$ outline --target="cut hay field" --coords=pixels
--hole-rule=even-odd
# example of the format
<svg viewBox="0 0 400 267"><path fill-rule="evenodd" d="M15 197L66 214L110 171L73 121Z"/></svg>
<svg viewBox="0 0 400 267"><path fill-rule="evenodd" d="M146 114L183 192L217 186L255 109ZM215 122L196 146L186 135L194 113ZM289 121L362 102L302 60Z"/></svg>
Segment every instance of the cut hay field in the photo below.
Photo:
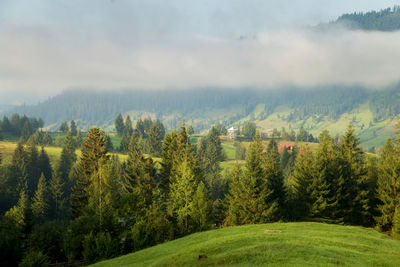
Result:
<svg viewBox="0 0 400 267"><path fill-rule="evenodd" d="M306 223L279 223L233 227L197 233L172 241L142 250L117 258L101 262L94 265L98 267L117 266L400 266L400 241L395 240L388 236L371 229L359 227L334 225L318 223ZM199 255L206 255L204 259L199 259Z"/></svg>

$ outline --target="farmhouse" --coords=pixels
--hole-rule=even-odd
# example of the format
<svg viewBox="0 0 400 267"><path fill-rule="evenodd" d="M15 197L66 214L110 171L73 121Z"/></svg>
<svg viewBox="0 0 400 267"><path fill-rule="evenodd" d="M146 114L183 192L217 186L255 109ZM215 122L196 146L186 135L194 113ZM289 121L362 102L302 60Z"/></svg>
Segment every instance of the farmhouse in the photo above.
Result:
<svg viewBox="0 0 400 267"><path fill-rule="evenodd" d="M228 136L231 140L235 140L237 137L238 130L239 129L232 127L228 129Z"/></svg>
<svg viewBox="0 0 400 267"><path fill-rule="evenodd" d="M282 152L285 147L289 153L290 150L291 152L293 148L293 145L291 144L282 144L278 146L278 150L280 154Z"/></svg>

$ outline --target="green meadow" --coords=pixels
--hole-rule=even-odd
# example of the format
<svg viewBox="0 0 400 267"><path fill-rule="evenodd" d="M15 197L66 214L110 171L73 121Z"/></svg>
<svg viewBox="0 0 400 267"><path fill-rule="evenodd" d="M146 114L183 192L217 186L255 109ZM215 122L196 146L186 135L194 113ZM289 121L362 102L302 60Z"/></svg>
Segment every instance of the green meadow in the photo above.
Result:
<svg viewBox="0 0 400 267"><path fill-rule="evenodd" d="M230 227L197 233L172 241L142 250L120 257L95 264L96 267L121 266L400 266L400 242L386 235L369 228L325 224L319 223L301 222L303 223L278 223ZM199 255L204 255L207 257L199 260Z"/></svg>

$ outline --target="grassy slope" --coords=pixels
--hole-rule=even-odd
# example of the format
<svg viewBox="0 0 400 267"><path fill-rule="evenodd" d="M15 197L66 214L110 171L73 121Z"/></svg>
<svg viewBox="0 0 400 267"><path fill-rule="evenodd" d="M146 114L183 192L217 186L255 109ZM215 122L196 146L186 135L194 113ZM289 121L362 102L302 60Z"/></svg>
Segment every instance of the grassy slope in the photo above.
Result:
<svg viewBox="0 0 400 267"><path fill-rule="evenodd" d="M360 227L344 226L313 223L273 223L275 224L252 225L219 229L195 234L133 253L114 259L98 263L94 266L209 266L258 266L262 265L275 266L289 265L302 266L400 266L400 242L374 230ZM275 230L282 230L282 233L264 233L264 229ZM208 259L198 260L200 254L206 254Z"/></svg>
<svg viewBox="0 0 400 267"><path fill-rule="evenodd" d="M327 117L318 118L317 116L301 121L290 123L292 129L297 130L302 126L304 127L316 136L324 130L328 130L333 136L337 134L343 135L350 122L355 129L356 133L360 138L363 146L367 149L371 147L377 147L382 146L386 139L394 134L394 122L391 120L387 120L375 123L373 123L373 115L369 107L369 103L367 102L359 106L350 112L342 114L338 119L334 120ZM289 123L281 118L288 116L293 110L285 106L280 106L271 114L267 118L260 120L257 119L257 114L260 114L258 105L252 113L256 123L260 127L264 129L271 129L275 128L280 129L284 127L288 130ZM250 118L250 116L240 121L242 122Z"/></svg>

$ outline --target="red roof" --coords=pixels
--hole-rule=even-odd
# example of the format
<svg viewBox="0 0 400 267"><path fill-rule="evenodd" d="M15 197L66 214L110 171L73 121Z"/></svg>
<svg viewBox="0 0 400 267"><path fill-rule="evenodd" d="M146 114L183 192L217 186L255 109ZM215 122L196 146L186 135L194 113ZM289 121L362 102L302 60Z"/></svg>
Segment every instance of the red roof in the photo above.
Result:
<svg viewBox="0 0 400 267"><path fill-rule="evenodd" d="M291 144L282 144L278 146L278 151L281 152L282 152L284 147L286 147L286 149L290 151L291 149L292 151L293 145Z"/></svg>

